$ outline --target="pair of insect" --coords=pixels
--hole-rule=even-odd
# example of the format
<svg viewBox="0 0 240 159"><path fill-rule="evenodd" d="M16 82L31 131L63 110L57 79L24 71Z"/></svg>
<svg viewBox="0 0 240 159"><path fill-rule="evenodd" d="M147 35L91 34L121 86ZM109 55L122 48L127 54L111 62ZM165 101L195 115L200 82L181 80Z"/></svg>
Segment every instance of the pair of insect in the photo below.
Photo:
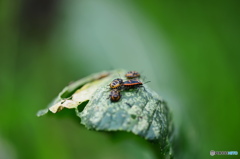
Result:
<svg viewBox="0 0 240 159"><path fill-rule="evenodd" d="M140 75L138 72L134 71L130 71L125 74L125 77L130 80L126 81L123 81L123 80L119 78L115 79L109 84L111 91L109 97L111 101L112 102L116 102L120 100L121 96L120 91L123 90L127 90L141 87L143 84L142 82L137 79L138 77L139 79Z"/></svg>

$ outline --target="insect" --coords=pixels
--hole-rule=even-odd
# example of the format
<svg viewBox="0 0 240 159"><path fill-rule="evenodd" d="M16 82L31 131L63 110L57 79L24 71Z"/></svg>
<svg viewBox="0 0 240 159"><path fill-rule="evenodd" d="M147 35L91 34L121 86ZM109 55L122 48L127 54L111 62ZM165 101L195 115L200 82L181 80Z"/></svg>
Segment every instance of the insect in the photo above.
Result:
<svg viewBox="0 0 240 159"><path fill-rule="evenodd" d="M116 79L114 79L109 85L111 90L112 89L121 89L123 82L123 80L119 78L118 78Z"/></svg>
<svg viewBox="0 0 240 159"><path fill-rule="evenodd" d="M114 89L112 90L111 91L111 92L109 96L109 97L111 101L111 102L115 102L119 101L119 100L121 97L120 91L118 89Z"/></svg>
<svg viewBox="0 0 240 159"><path fill-rule="evenodd" d="M130 71L126 73L125 76L126 78L131 79L140 77L140 74L138 72L134 71Z"/></svg>
<svg viewBox="0 0 240 159"><path fill-rule="evenodd" d="M123 82L124 89L128 90L131 89L142 87L143 83L137 79L133 79Z"/></svg>

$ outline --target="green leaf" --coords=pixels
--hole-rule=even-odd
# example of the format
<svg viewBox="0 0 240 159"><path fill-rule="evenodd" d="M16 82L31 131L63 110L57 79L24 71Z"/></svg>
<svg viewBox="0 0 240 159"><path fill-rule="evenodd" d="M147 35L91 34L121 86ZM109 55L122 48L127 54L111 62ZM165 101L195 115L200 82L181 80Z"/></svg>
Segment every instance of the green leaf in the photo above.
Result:
<svg viewBox="0 0 240 159"><path fill-rule="evenodd" d="M72 109L75 108L77 116L81 117L81 123L89 129L100 131L126 131L142 137L149 141L157 143L160 148L160 153L168 156L172 156L170 139L172 134L172 124L171 115L167 106L163 99L158 94L152 90L145 84L137 89L125 90L121 91L121 99L117 102L111 102L109 98L110 91L109 84L114 78L124 77L126 71L122 70L113 71L96 74L89 76L70 85L64 89L50 107L44 110L40 111L40 115L46 114L49 110L53 113L60 111L64 108ZM89 101L87 105L85 101Z"/></svg>
<svg viewBox="0 0 240 159"><path fill-rule="evenodd" d="M81 123L90 129L100 130L105 131L124 131L131 132L135 134L143 137L148 140L157 141L163 149L168 145L168 139L170 131L171 125L171 119L168 108L166 104L160 96L150 89L145 85L138 90L123 91L121 92L122 96L118 102L111 102L108 98L110 92L108 87L101 87L97 89L93 96L82 112L78 112L78 114L81 119ZM105 85L109 83L112 81L108 81Z"/></svg>

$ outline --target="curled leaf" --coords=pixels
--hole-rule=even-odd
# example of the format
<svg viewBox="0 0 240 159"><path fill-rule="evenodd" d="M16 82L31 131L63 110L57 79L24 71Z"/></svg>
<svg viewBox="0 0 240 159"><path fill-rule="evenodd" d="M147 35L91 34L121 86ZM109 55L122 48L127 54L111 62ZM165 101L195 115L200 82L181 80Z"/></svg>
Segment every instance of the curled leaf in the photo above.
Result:
<svg viewBox="0 0 240 159"><path fill-rule="evenodd" d="M72 109L70 108L75 108L83 102L90 99L93 92L96 90L97 86L93 84L91 85L92 82L96 84L98 80L99 82L106 79L106 78L112 74L112 72L111 71L107 72L108 71L104 71L102 72L90 75L75 82L73 82L64 88L54 100L49 104L47 108L42 110L38 111L37 116L42 116L48 113L49 109L52 113L55 113L62 110L63 108L67 108ZM93 86L94 87L89 87L89 86Z"/></svg>
<svg viewBox="0 0 240 159"><path fill-rule="evenodd" d="M87 127L88 129L106 131L122 131L131 132L148 140L156 142L160 147L162 152L171 156L170 138L172 134L172 122L171 115L167 106L163 99L158 94L152 90L145 84L137 89L125 90L121 91L121 99L117 102L111 102L109 98L110 91L109 84L112 80L120 77L124 77L126 71L122 70L113 71L96 74L90 76L80 80L68 86L62 91L54 102L47 109L40 111L38 115L45 115L49 110L53 113L60 111L64 108L75 109L77 114L81 119L81 123ZM87 101L90 101L86 104L81 104Z"/></svg>

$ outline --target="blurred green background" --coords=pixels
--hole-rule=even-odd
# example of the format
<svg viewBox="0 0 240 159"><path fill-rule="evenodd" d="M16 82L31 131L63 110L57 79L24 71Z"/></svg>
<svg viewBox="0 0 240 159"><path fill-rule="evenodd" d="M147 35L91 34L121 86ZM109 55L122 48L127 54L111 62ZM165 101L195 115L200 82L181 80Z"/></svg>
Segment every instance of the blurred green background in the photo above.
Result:
<svg viewBox="0 0 240 159"><path fill-rule="evenodd" d="M240 13L238 1L199 1L179 1L175 0L165 1L147 1L75 0L68 1L46 0L24 0L15 2L4 0L0 2L0 90L1 94L0 129L0 159L45 159L49 158L66 159L74 158L93 159L131 159L135 158L150 159L155 158L148 149L128 140L115 143L106 135L87 130L79 124L80 121L66 117L60 118L56 115L46 116L39 118L35 116L37 111L43 108L70 82L99 71L120 68L139 71L152 82L148 84L165 99L173 113L176 133L176 158L212 158L209 154L210 150L221 151L240 151L239 123L240 99L240 46L239 42L240 32ZM215 158L225 158L228 156L215 156ZM235 159L240 156L230 156Z"/></svg>

